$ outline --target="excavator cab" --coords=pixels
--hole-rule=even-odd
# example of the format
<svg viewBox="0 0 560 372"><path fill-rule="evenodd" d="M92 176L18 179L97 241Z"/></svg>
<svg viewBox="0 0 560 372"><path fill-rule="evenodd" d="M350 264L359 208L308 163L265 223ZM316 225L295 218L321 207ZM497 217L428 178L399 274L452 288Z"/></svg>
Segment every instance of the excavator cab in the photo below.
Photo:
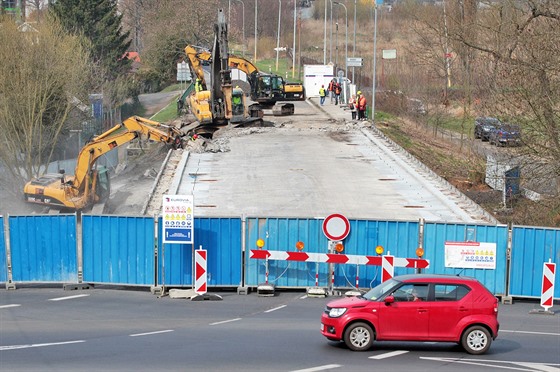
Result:
<svg viewBox="0 0 560 372"><path fill-rule="evenodd" d="M98 166L96 173L96 178L94 188L95 186L95 194L99 201L103 201L108 199L110 195L111 190L110 185L110 179L109 172L108 168L102 166Z"/></svg>

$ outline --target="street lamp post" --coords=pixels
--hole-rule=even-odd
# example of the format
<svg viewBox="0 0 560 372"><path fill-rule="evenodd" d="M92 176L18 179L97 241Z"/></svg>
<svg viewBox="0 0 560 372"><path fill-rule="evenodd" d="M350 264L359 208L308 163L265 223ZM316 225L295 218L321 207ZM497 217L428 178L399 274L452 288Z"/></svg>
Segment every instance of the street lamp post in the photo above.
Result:
<svg viewBox="0 0 560 372"><path fill-rule="evenodd" d="M338 22L336 22L335 25L335 30L336 34L335 41L335 65L337 69L338 67Z"/></svg>
<svg viewBox="0 0 560 372"><path fill-rule="evenodd" d="M243 59L245 56L245 9L244 2L241 0L236 0L239 1L242 5L242 35L243 40L242 53Z"/></svg>
<svg viewBox="0 0 560 372"><path fill-rule="evenodd" d="M277 40L276 59L276 71L278 71L279 51L280 30L281 18L281 12L282 0L279 0L279 4L278 23Z"/></svg>
<svg viewBox="0 0 560 372"><path fill-rule="evenodd" d="M255 0L255 17L254 36L255 40L254 51L254 63L256 63L257 59L257 43L258 45L257 38L257 24L258 6L258 0Z"/></svg>
<svg viewBox="0 0 560 372"><path fill-rule="evenodd" d="M376 47L377 25L377 5L376 0L374 0L374 34L373 57L373 71L372 98L372 120L374 123L375 107L375 102L376 80Z"/></svg>
<svg viewBox="0 0 560 372"><path fill-rule="evenodd" d="M332 6L333 0L330 0L330 39L329 62L332 63L332 50L333 28L332 10Z"/></svg>
<svg viewBox="0 0 560 372"><path fill-rule="evenodd" d="M294 15L293 38L292 59L292 79L294 79L295 75L295 64L296 56L295 58L296 52L296 31L297 13L296 0L294 0Z"/></svg>
<svg viewBox="0 0 560 372"><path fill-rule="evenodd" d="M347 7L342 3L335 1L333 3L344 7L345 11L345 28L346 26L345 33L345 78L347 78L348 74L348 67L347 63L348 57L348 14Z"/></svg>
<svg viewBox="0 0 560 372"><path fill-rule="evenodd" d="M356 45L356 16L357 0L354 0L354 33L353 52L352 57L355 57ZM352 83L355 84L355 68L353 65L352 70Z"/></svg>
<svg viewBox="0 0 560 372"><path fill-rule="evenodd" d="M324 16L324 43L323 47L324 55L323 64L326 65L326 43L327 25L327 0L324 0L325 15Z"/></svg>

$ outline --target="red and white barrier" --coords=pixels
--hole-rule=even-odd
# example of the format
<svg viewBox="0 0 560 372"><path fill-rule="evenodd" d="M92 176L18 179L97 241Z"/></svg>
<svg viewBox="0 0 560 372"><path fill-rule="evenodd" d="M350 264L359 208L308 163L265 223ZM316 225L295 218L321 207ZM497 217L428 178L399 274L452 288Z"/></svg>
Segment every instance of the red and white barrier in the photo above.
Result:
<svg viewBox="0 0 560 372"><path fill-rule="evenodd" d="M384 255L386 256L382 256L382 280L380 281L384 282L394 277L394 263L395 257L388 255Z"/></svg>
<svg viewBox="0 0 560 372"><path fill-rule="evenodd" d="M195 251L195 292L200 295L206 294L207 290L207 251L200 249Z"/></svg>
<svg viewBox="0 0 560 372"><path fill-rule="evenodd" d="M325 263L348 264L382 266L382 256L364 256L340 254L295 252L277 251L261 250L255 249L250 251L250 259L263 259L288 261ZM429 260L417 258L409 258L393 257L393 267L401 267L423 269L429 267Z"/></svg>
<svg viewBox="0 0 560 372"><path fill-rule="evenodd" d="M543 264L543 276L541 296L541 300L540 304L544 309L546 311L553 306L554 290L555 276L555 272L556 264L549 262Z"/></svg>

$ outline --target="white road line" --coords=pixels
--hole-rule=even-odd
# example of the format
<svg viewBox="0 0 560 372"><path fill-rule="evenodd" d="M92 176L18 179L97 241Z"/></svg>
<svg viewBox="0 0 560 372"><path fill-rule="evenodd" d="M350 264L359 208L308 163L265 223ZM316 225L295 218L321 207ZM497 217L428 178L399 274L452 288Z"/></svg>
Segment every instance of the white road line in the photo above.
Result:
<svg viewBox="0 0 560 372"><path fill-rule="evenodd" d="M304 299L308 298L307 294L302 296L301 295L300 299Z"/></svg>
<svg viewBox="0 0 560 372"><path fill-rule="evenodd" d="M530 334L541 335L545 335L560 336L560 333L554 333L542 332L526 331L508 330L499 330L499 332L512 333Z"/></svg>
<svg viewBox="0 0 560 372"><path fill-rule="evenodd" d="M0 346L0 351L14 350L19 349L34 348L39 347L54 346L79 343L87 342L84 340L78 340L76 341L59 342L55 343L33 344L23 345L18 345Z"/></svg>
<svg viewBox="0 0 560 372"><path fill-rule="evenodd" d="M134 334L128 335L131 337L135 337L151 335L165 333L172 332L175 330L162 330L160 331L148 332L144 333Z"/></svg>
<svg viewBox="0 0 560 372"><path fill-rule="evenodd" d="M236 319L232 319L218 322L211 323L209 324L210 326L222 324L236 321L243 319L241 318L234 318Z"/></svg>
<svg viewBox="0 0 560 372"><path fill-rule="evenodd" d="M18 307L22 305L18 304L10 304L8 305L4 305L0 306L0 309L10 308L14 307Z"/></svg>
<svg viewBox="0 0 560 372"><path fill-rule="evenodd" d="M267 313L272 312L283 308L287 306L288 305L282 305L265 311L263 312Z"/></svg>
<svg viewBox="0 0 560 372"><path fill-rule="evenodd" d="M379 360L396 356L410 352L408 351L401 350L399 351L395 351L382 354L369 357L369 359L374 359Z"/></svg>
<svg viewBox="0 0 560 372"><path fill-rule="evenodd" d="M487 367L520 371L533 372L536 370L547 372L558 372L560 369L551 366L557 366L558 364L533 363L521 362L498 360L470 359L441 358L435 357L420 357L420 359L426 360L439 361L445 363L454 363L472 365L482 367ZM509 364L514 366L505 366L493 364L495 363ZM528 367L531 369L523 368L520 367Z"/></svg>
<svg viewBox="0 0 560 372"><path fill-rule="evenodd" d="M72 299L84 297L91 296L88 294L82 294L78 295L64 297L61 297L57 298L49 299L49 301L60 301Z"/></svg>
<svg viewBox="0 0 560 372"><path fill-rule="evenodd" d="M339 368L341 367L341 365L335 364L329 364L331 365L326 365L315 367L310 368L306 369L294 370L290 372L313 372L326 370L330 369Z"/></svg>

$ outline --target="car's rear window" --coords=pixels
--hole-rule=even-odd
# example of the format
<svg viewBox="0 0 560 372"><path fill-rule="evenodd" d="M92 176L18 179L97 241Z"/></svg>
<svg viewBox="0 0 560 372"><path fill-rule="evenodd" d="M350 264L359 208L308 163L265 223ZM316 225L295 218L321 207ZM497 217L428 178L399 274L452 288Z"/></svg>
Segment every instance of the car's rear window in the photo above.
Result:
<svg viewBox="0 0 560 372"><path fill-rule="evenodd" d="M462 285L446 284L436 284L434 288L435 290L435 301L457 301L461 299L469 293L470 289L466 286Z"/></svg>

